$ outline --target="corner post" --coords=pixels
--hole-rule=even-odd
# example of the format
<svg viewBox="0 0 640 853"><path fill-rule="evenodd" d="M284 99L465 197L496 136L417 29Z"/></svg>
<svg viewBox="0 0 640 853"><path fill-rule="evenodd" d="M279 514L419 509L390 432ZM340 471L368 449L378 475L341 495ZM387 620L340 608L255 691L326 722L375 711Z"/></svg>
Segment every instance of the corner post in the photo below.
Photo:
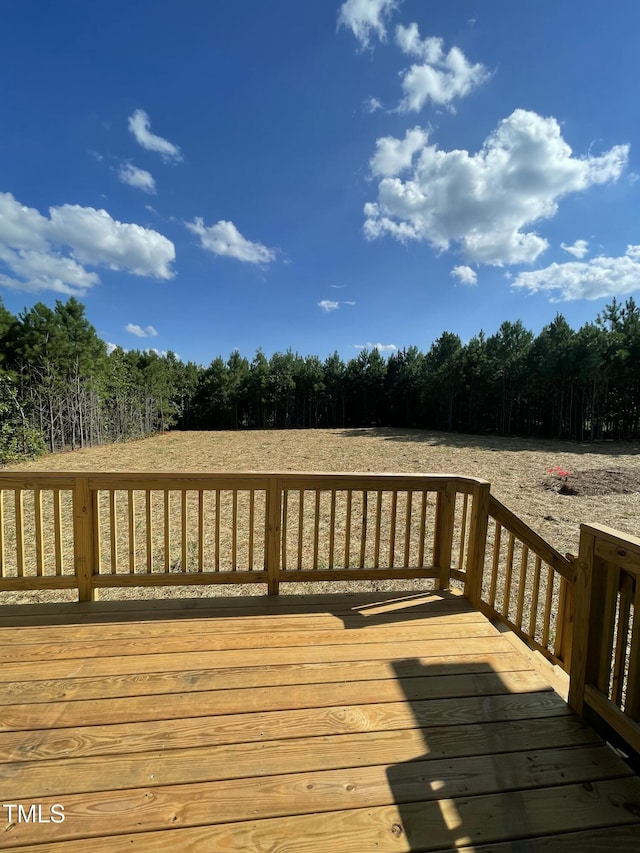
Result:
<svg viewBox="0 0 640 853"><path fill-rule="evenodd" d="M582 528L580 536L580 544L579 557L576 563L575 598L575 613L571 659L570 664L570 681L568 703L575 712L583 717L584 707L585 688L589 666L589 640L593 583L593 570L595 546L595 537Z"/></svg>
<svg viewBox="0 0 640 853"><path fill-rule="evenodd" d="M435 580L435 589L447 589L450 584L451 558L452 554L454 519L456 495L456 487L453 481L449 480L445 483L445 488L437 493L435 523L434 560L434 566L439 569L439 575Z"/></svg>
<svg viewBox="0 0 640 853"><path fill-rule="evenodd" d="M489 510L490 485L487 481L474 485L473 500L465 574L464 594L475 607L479 605L482 594L482 585L484 570Z"/></svg>
<svg viewBox="0 0 640 853"><path fill-rule="evenodd" d="M94 506L89 487L88 476L75 477L73 496L74 550L74 565L77 581L79 601L92 601L94 597L94 592L92 584L92 577L94 570L93 562L95 553L94 536Z"/></svg>
<svg viewBox="0 0 640 853"><path fill-rule="evenodd" d="M268 528L266 563L269 595L279 595L280 558L280 535L282 504L282 489L281 480L277 478L270 478L267 494L267 530Z"/></svg>

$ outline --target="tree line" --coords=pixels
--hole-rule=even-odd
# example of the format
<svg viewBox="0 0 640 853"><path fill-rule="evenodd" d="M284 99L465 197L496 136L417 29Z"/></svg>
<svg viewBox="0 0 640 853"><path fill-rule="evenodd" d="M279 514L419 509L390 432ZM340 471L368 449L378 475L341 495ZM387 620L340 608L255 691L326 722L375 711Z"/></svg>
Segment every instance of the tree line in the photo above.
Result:
<svg viewBox="0 0 640 853"><path fill-rule="evenodd" d="M336 352L323 361L315 355L303 356L288 350L268 357L259 349L251 361L235 350L226 360L219 356L207 367L182 362L175 354L107 348L85 316L83 304L72 298L52 309L40 302L15 317L0 303L0 462L25 454L92 446L172 429L315 428L382 425L480 433L516 434L585 441L605 438L632 439L640 438L640 310L631 298L621 305L615 298L596 318L575 332L560 314L535 337L520 321L503 323L495 334L487 336L481 331L464 345L459 336L445 331L425 353L413 346L384 358L377 349L363 350L346 364Z"/></svg>

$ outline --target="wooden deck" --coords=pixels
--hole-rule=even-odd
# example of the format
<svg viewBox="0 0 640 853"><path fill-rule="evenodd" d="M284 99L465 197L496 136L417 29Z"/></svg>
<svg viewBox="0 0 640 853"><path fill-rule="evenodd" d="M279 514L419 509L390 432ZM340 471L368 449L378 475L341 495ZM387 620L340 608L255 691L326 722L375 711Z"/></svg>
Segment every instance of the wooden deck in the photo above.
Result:
<svg viewBox="0 0 640 853"><path fill-rule="evenodd" d="M459 849L482 852L640 850L640 782L625 763L573 714L535 662L458 595L446 593L260 597L4 607L0 610L0 849L60 853L143 851L311 853L357 853Z"/></svg>

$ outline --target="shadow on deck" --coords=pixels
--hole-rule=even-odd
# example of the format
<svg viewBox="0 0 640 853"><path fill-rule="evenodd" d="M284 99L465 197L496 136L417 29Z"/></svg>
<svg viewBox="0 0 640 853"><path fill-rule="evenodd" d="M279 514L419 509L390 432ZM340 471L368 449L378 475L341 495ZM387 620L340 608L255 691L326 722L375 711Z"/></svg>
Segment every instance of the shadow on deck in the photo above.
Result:
<svg viewBox="0 0 640 853"><path fill-rule="evenodd" d="M1 849L76 853L112 851L283 851L354 853L459 849L497 853L533 851L636 850L640 847L640 779L568 707L526 655L462 597L450 592L145 601L4 607L0 616L0 731Z"/></svg>

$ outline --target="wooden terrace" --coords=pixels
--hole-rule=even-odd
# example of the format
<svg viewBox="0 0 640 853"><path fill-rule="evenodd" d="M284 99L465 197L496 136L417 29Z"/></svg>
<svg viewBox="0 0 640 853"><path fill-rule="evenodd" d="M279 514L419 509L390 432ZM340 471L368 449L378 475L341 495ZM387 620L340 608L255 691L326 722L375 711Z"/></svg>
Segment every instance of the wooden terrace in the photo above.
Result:
<svg viewBox="0 0 640 853"><path fill-rule="evenodd" d="M268 851L274 853L463 850L479 853L638 850L640 846L640 779L601 734L634 757L639 750L640 541L597 526L583 525L578 559L563 557L490 495L489 484L464 478L396 475L255 475L170 478L164 475L28 475L0 476L0 591L77 588L80 602L0 605L0 850L71 853L133 850L217 853ZM241 582L253 571L272 595L111 601L93 600L99 588ZM407 578L430 588L420 591L275 595L290 580L326 580L333 572L337 580Z"/></svg>

